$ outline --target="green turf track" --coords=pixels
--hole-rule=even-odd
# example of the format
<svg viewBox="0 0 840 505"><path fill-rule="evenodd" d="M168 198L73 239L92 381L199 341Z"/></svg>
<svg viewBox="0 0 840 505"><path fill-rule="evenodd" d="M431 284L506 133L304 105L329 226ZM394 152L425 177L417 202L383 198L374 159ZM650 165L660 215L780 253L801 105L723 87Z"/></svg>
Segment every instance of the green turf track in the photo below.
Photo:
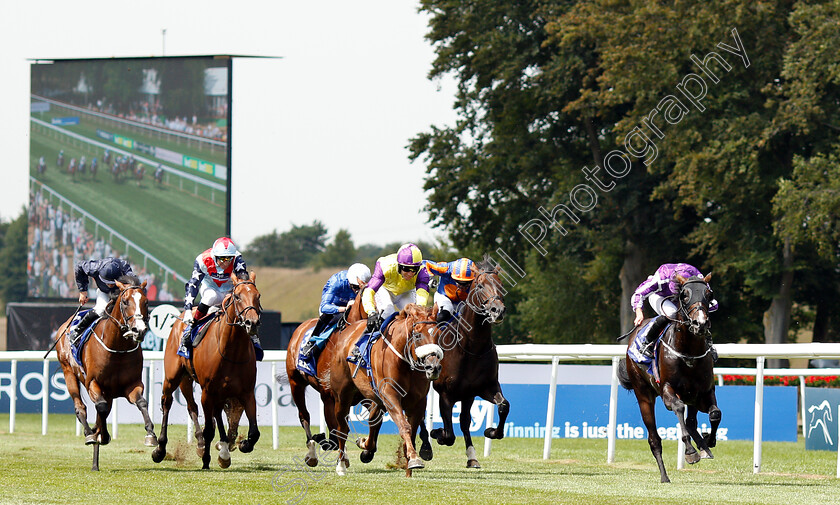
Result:
<svg viewBox="0 0 840 505"><path fill-rule="evenodd" d="M535 504L733 504L836 504L840 495L840 481L835 479L836 453L804 450L804 443L763 443L764 463L760 474L752 473L752 441L722 441L714 451L716 459L703 461L682 471L676 469L676 442L663 443L671 484L660 484L657 468L645 440L618 440L615 464L606 464L606 440L578 439L555 439L549 460L542 460L542 439L506 439L494 442L491 456L483 458L483 439L475 439L482 470L466 470L462 439L458 439L454 447L435 446L435 458L408 480L402 470L388 469L385 464L392 461L398 438L393 435L380 436L380 449L372 463L361 464L356 446L347 449L351 462L347 477L337 477L331 464L304 471L298 464L304 455L303 432L299 427L281 427L278 451L272 450L271 427L261 427L262 437L251 454L232 453L232 466L224 471L217 466L215 448L210 470L202 471L193 445L186 445L184 426L174 426L170 431L169 453L178 458L153 464L150 449L142 446L144 431L140 425L120 425L118 438L100 449L100 472L90 472L92 450L76 437L72 415L50 415L50 435L40 436L40 414L18 414L15 434L8 434L8 414L0 414L0 445L3 449L3 477L0 481L0 503L51 504L268 504L291 503L322 504Z"/></svg>
<svg viewBox="0 0 840 505"><path fill-rule="evenodd" d="M156 257L184 277L189 277L195 256L212 244L213 240L225 232L225 193L216 191L212 196L208 188L185 180L181 190L181 178L169 177L169 185L160 188L154 185L153 169L148 167L140 188L132 177L116 183L108 170L100 165L96 179L91 180L90 174L77 174L75 181L65 171L60 173L55 166L59 149L65 150L65 168L70 159L86 155L89 163L93 156L103 157L99 149L36 125L31 126L30 171L31 175ZM41 154L45 156L48 168L44 176L37 175L37 162ZM135 251L128 250L133 263L142 267L142 257ZM112 247L124 254L125 246L120 240L112 240ZM90 222L86 222L89 232L94 233L95 229ZM149 273L156 273L150 263Z"/></svg>
<svg viewBox="0 0 840 505"><path fill-rule="evenodd" d="M53 118L68 117L79 117L80 121L79 125L66 125L61 127L70 131L118 148L123 147L96 136L96 130L101 129L107 132L127 137L145 144L163 148L216 164L228 166L226 148L193 141L188 141L176 135L158 134L151 130L141 127L133 127L124 123L81 113L53 105L50 112L33 113L32 117L50 123ZM208 181L224 182L220 179L207 175ZM197 171L190 171L198 175L206 175Z"/></svg>

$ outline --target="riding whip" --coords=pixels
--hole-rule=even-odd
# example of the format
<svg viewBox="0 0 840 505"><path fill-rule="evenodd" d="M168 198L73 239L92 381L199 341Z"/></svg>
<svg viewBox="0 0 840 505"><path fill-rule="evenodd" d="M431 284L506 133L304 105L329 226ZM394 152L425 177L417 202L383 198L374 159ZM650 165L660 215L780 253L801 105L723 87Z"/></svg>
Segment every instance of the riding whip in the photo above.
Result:
<svg viewBox="0 0 840 505"><path fill-rule="evenodd" d="M50 348L46 353L42 359L47 359L49 353L53 351L56 346L58 341L63 337L67 330L70 325L68 324L65 328L61 335L56 338ZM83 306L85 304L80 304L70 319L71 323L75 317Z"/></svg>

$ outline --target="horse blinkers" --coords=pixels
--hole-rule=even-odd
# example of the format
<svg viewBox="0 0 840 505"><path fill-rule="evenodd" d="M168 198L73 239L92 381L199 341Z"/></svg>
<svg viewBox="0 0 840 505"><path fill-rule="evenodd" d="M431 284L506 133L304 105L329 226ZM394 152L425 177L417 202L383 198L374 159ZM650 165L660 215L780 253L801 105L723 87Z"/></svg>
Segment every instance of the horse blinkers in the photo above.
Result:
<svg viewBox="0 0 840 505"><path fill-rule="evenodd" d="M708 303L711 296L711 292L704 280L690 280L682 284L680 288L679 297L680 311L687 321L689 330L693 334L706 334L710 332L711 322L708 313Z"/></svg>
<svg viewBox="0 0 840 505"><path fill-rule="evenodd" d="M500 281L493 279L483 280L484 276L496 273L493 271L480 272L473 283L473 286L467 299L467 303L471 306L476 313L484 315L487 322L492 324L499 323L504 319L506 309L504 303L503 296L503 292ZM481 297L480 303L476 303L478 297Z"/></svg>

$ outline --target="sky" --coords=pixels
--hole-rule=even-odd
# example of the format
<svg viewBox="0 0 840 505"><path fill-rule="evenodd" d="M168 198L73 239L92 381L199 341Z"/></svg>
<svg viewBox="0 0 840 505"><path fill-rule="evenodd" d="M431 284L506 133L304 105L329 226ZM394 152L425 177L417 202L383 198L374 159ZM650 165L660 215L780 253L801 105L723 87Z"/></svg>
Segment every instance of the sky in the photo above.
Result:
<svg viewBox="0 0 840 505"><path fill-rule="evenodd" d="M428 224L423 186L426 165L420 160L411 164L406 147L413 136L432 127L455 124L454 79L428 80L434 55L433 47L424 37L428 30L428 16L417 12L418 2L399 0L218 1L169 0L127 4L110 1L72 2L50 0L35 2L4 2L0 25L0 98L4 105L0 123L3 183L0 187L0 219L16 218L28 200L29 101L30 59L169 56L227 54L278 57L267 59L235 59L233 68L232 177L231 236L242 248L258 236L321 220L332 236L341 228L349 231L356 245L414 241L437 241L446 235Z"/></svg>

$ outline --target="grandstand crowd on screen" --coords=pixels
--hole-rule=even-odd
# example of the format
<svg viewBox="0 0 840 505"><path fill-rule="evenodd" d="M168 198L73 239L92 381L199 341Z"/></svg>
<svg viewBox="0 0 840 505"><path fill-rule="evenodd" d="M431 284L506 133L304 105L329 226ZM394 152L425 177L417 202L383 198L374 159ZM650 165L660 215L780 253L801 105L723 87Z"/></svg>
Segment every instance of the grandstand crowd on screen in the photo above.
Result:
<svg viewBox="0 0 840 505"><path fill-rule="evenodd" d="M39 189L30 195L29 230L29 249L27 253L28 289L31 296L47 298L77 298L78 294L75 281L74 268L78 262L92 258L121 257L120 253L112 248L102 237L97 238L85 229L83 216L72 217L70 213L61 207L53 206ZM147 281L147 296L150 301L171 301L175 300L166 278L160 287L155 275L149 273L139 265L131 264L140 281Z"/></svg>
<svg viewBox="0 0 840 505"><path fill-rule="evenodd" d="M223 141L227 140L226 130L219 128L215 123L203 124L199 123L196 115L191 118L183 117L167 118L159 103L146 101L132 103L127 110L118 110L110 103L106 105L100 100L94 105L89 103L86 107L92 110L116 116L121 118L192 135ZM227 106L225 105L218 110L213 114L220 117L227 117Z"/></svg>

